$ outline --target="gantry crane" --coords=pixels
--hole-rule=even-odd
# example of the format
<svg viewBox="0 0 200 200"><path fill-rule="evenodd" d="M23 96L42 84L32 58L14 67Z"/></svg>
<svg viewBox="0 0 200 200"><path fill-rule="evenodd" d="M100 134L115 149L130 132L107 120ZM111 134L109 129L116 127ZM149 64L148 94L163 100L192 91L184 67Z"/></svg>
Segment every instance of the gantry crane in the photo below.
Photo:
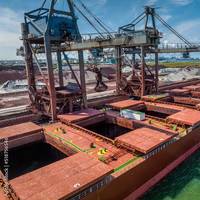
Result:
<svg viewBox="0 0 200 200"><path fill-rule="evenodd" d="M77 23L77 19L75 15L73 2L71 0L67 0L68 9L56 10L56 5L59 1L55 0L51 0L49 9L44 7L48 0L45 0L40 8L29 12L25 14L25 23L22 24L22 37L24 46L26 67L28 82L28 90L32 105L34 109L52 117L53 120L55 120L59 112L64 110L66 106L69 106L69 110L71 111L74 104L78 103L85 107L87 106L86 99L86 91L84 86L85 84L85 76L81 76L84 73L83 50L78 51L80 70L80 83L75 74L76 80L79 87L76 91L70 91L65 88L63 83L62 60L61 56L63 55L73 74L73 70L68 60L67 55L63 52L59 51L59 48L62 43L73 42L81 42L81 35L80 35ZM43 81L47 84L43 91L38 90L36 86L36 80L35 70L33 66L33 59L34 59L43 78ZM38 46L42 47L44 50L46 60L47 72L47 78L42 70L38 57L37 58L38 52L34 50ZM52 46L54 47L54 51L57 55L59 84L59 88L55 86L55 77L53 69L52 52Z"/></svg>
<svg viewBox="0 0 200 200"><path fill-rule="evenodd" d="M145 85L144 71L145 69L144 64L145 48L157 46L159 41L159 35L157 30L146 27L145 30L139 31L133 31L128 33L122 28L123 32L112 34L101 20L91 13L87 7L79 0L79 6L71 0L67 0L68 9L58 10L55 8L59 1L51 0L49 8L45 8L46 0L45 0L40 8L27 13L25 13L25 23L22 24L22 36L24 44L26 67L29 88L29 94L32 104L32 108L44 114L52 117L52 120L55 120L58 114L63 112L72 111L74 105L79 104L79 106L87 107L87 103L85 77L83 54L83 50L97 48L111 47L116 49L117 61L117 92L120 93L122 54L122 48L129 47L140 47L141 49L142 70L141 75L141 94L144 95L146 86ZM61 56L62 54L73 74L73 70L68 60L68 57L66 52L72 50L78 50L80 76L79 80L75 75L79 90L74 91L70 91L63 85L62 62ZM89 39L84 39L81 35L79 31L75 14L75 8L93 27L97 31L98 35L93 38L90 35ZM33 59L34 59L42 76L46 86L42 91L37 89L35 70L33 66ZM55 78L53 69L52 52L56 52L57 56L58 66L59 87L55 86ZM47 76L46 78L43 72L39 60L36 56L40 53L45 53L47 70ZM89 14L97 24L96 27L84 13L83 10ZM153 10L150 9L146 16L150 15ZM101 27L101 31L97 28L97 27ZM101 32L103 28L104 33Z"/></svg>
<svg viewBox="0 0 200 200"><path fill-rule="evenodd" d="M40 8L29 12L24 15L25 20L22 24L22 36L24 47L24 52L26 67L28 82L28 88L33 110L51 117L53 121L56 120L58 114L71 111L77 107L87 107L87 99L85 77L85 72L83 52L86 50L112 48L115 50L116 60L117 65L116 70L117 75L116 82L117 94L123 93L126 88L126 84L124 87L122 72L122 64L125 63L129 65L133 68L134 75L130 86L131 90L128 90L129 95L143 96L158 91L158 55L161 51L158 47L162 35L157 29L155 19L157 19L167 27L183 41L188 45L187 51L191 49L191 51L199 51L200 48L195 47L179 34L170 26L156 13L154 8L147 6L142 14L137 17L137 18L127 25L120 27L118 31L114 32L107 26L85 6L81 0L45 0ZM66 61L77 83L77 88L72 90L66 87L63 81L62 60ZM85 19L96 32L96 34L90 34L84 35L80 33L77 22L75 11ZM80 77L77 77L68 58L68 51L78 51ZM32 60L37 64L38 69L42 76L46 87L41 90L37 88L36 81L36 75ZM150 53L155 54L155 71L150 70L145 61L145 56ZM55 85L55 78L53 60L51 55L56 52L58 69L59 85ZM47 70L47 76L43 72L38 56L40 54L45 54ZM135 53L140 56L139 72L135 70ZM67 8L55 9L61 1L66 2ZM143 20L145 20L145 25L143 29L136 29L136 25ZM131 54L133 59L133 63L129 58L126 54ZM46 6L49 1L50 6Z"/></svg>

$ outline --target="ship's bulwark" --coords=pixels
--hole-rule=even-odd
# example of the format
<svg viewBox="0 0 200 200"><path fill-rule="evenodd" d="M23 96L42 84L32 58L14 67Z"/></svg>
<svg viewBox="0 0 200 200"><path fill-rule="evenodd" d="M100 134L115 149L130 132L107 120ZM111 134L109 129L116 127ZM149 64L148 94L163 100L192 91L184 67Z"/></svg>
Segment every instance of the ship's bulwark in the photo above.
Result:
<svg viewBox="0 0 200 200"><path fill-rule="evenodd" d="M121 200L119 199L134 200L140 196L146 191L152 187L151 183L145 185L145 183L150 180L157 182L161 179L163 174L167 175L171 171L181 163L177 161L184 161L188 157L196 150L200 147L200 127L195 129L190 133L176 142L170 145L152 157L136 166L125 173L119 176L115 179L108 185L104 187L100 190L94 193L89 194L84 200L92 200L96 199L101 200ZM160 177L156 177L159 173ZM169 166L173 163L173 165Z"/></svg>

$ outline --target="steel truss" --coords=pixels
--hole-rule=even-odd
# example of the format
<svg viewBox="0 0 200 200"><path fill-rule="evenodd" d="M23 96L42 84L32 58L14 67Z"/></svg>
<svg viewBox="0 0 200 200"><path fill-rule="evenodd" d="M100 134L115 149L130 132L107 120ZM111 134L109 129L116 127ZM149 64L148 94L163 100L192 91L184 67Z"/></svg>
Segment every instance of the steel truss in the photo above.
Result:
<svg viewBox="0 0 200 200"><path fill-rule="evenodd" d="M127 25L120 27L118 31L113 33L108 26L107 26L84 5L81 0L76 0L77 2L70 0L66 0L69 11L55 9L55 5L59 2L55 0L49 0L51 3L49 8L44 8L46 0L40 8L25 14L25 23L22 24L22 35L28 82L29 95L32 103L33 110L39 111L46 115L51 116L53 121L57 119L57 114L72 111L75 106L83 107L87 107L87 103L84 62L83 51L101 48L111 48L115 50L117 75L116 81L117 95L125 92L130 95L141 96L158 92L158 53L170 52L170 48L159 49L160 39L163 35L156 29L156 19L158 20L183 41L187 45L182 48L176 48L173 52L179 52L200 51L199 46L194 46L170 26L156 13L154 8L150 7L146 7L143 13ZM75 92L67 92L63 82L62 56L68 65L77 83L79 90ZM75 15L75 10L95 29L97 35L89 34L88 37L80 34L77 23L77 18ZM68 59L67 51L78 51L80 78L77 77ZM43 90L38 90L36 86L36 73L33 64L34 60L46 86ZM55 81L52 56L53 51L56 53L57 59L59 83L59 87L55 87ZM133 71L132 80L127 81L123 76L122 71L123 63L131 67ZM154 70L150 69L145 62L145 58L147 54L155 54L155 59ZM38 57L39 53L45 53L47 70L47 77L43 72ZM62 21L69 20L64 28L62 26L58 28L54 24L57 19ZM136 30L136 25L144 20L144 30ZM36 21L46 19L46 26L43 30L40 25ZM136 61L136 53L140 58L140 62L139 67ZM132 56L131 60L128 54ZM34 34L38 35L35 38Z"/></svg>

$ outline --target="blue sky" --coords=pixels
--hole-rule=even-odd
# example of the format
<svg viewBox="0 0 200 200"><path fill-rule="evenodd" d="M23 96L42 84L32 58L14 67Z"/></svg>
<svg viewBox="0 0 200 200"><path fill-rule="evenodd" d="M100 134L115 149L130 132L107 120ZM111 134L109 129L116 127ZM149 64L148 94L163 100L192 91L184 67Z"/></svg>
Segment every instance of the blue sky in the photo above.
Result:
<svg viewBox="0 0 200 200"><path fill-rule="evenodd" d="M189 41L194 42L200 42L200 14L199 10L200 6L200 0L82 0L90 9L96 15L100 18L107 24L115 30L120 26L128 23L132 20L139 14L143 11L144 5L154 5L158 7L157 12L171 25L179 32L186 37ZM14 59L16 58L15 54L16 50L21 44L19 39L20 35L20 24L23 20L23 13L30 10L37 8L42 4L43 0L0 0L0 59ZM164 32L164 37L163 41L167 43L174 42L178 42L177 38L172 35L168 31L158 24L158 25L162 32ZM79 23L81 32L93 32L89 24L85 23L79 16ZM66 6L66 0L58 0L60 7Z"/></svg>

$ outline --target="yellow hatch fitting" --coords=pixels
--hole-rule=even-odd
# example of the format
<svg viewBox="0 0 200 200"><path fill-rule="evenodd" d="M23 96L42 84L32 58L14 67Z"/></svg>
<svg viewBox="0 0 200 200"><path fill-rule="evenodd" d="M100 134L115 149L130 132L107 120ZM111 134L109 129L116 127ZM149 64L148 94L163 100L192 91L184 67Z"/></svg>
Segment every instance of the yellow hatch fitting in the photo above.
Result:
<svg viewBox="0 0 200 200"><path fill-rule="evenodd" d="M107 153L109 151L105 148L101 148L101 150L100 148L97 154L99 155L103 155Z"/></svg>

